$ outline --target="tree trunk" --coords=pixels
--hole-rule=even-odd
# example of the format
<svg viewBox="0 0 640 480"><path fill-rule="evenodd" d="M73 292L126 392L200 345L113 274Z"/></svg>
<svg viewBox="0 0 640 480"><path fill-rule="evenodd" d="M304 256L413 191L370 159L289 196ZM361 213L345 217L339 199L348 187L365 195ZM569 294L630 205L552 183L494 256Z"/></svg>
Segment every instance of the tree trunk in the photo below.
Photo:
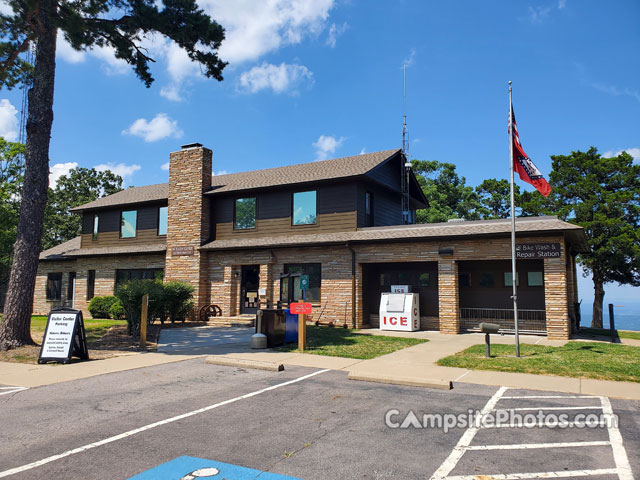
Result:
<svg viewBox="0 0 640 480"><path fill-rule="evenodd" d="M25 175L18 228L3 320L0 326L0 349L6 349L34 343L30 334L30 326L36 275L41 242L43 218L47 195L49 167L49 147L53 117L53 107L56 41L56 0L40 0L35 9L35 25L37 38L33 84L28 93L28 101L27 138L25 156Z"/></svg>
<svg viewBox="0 0 640 480"><path fill-rule="evenodd" d="M593 313L591 327L594 328L603 328L602 312L603 300L605 295L602 278L598 273L594 271L593 274L594 292Z"/></svg>

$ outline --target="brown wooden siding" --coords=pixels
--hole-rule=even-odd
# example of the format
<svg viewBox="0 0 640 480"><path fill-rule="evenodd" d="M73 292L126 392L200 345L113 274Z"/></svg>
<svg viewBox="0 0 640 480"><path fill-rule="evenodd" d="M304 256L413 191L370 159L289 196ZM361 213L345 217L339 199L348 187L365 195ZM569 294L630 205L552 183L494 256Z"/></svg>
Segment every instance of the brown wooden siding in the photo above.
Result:
<svg viewBox="0 0 640 480"><path fill-rule="evenodd" d="M112 247L136 244L160 243L166 240L166 236L157 236L157 228L152 228L154 229L138 230L135 238L120 238L119 231L111 232L99 232L97 241L92 240L92 234L82 234L81 239L81 248L91 248Z"/></svg>
<svg viewBox="0 0 640 480"><path fill-rule="evenodd" d="M358 214L358 228L366 227L365 202L365 193L370 192L373 196L373 216L374 214L373 226L388 226L401 224L401 199L399 193L392 192L384 188L374 184L358 184L358 198L357 202Z"/></svg>
<svg viewBox="0 0 640 480"><path fill-rule="evenodd" d="M290 217L256 220L256 229L240 230L233 230L233 222L221 223L216 223L216 234L215 238L218 240L236 238L243 236L255 237L285 235L293 235L350 231L356 230L356 211L339 213L329 214L318 214L317 224L313 225L304 225L292 226Z"/></svg>
<svg viewBox="0 0 640 480"><path fill-rule="evenodd" d="M374 179L379 182L392 188L400 190L401 185L400 180L401 165L400 162L401 156L397 155L394 159L390 160L384 164L377 167L367 174L367 176Z"/></svg>

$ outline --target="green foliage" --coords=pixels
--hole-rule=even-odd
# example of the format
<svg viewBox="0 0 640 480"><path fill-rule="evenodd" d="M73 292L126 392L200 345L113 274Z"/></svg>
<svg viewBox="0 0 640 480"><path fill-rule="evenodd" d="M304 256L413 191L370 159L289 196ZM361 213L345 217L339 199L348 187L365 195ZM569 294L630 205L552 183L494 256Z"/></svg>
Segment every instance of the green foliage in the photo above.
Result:
<svg viewBox="0 0 640 480"><path fill-rule="evenodd" d="M91 299L88 309L91 314L92 318L114 318L110 316L110 310L114 303L118 301L115 296L96 296Z"/></svg>
<svg viewBox="0 0 640 480"><path fill-rule="evenodd" d="M163 284L161 280L146 280L132 280L120 285L116 289L116 296L121 303L128 325L128 333L132 335L138 335L140 326L142 298L145 294L149 294L148 323L152 323L154 319L159 318L163 324L168 315L172 321L183 320L192 311L194 304L192 299L193 287L187 283L176 281Z"/></svg>
<svg viewBox="0 0 640 480"><path fill-rule="evenodd" d="M418 223L428 223L445 222L450 219L459 218L469 220L476 220L480 218L479 210L481 205L477 195L472 187L466 185L466 179L458 175L454 164L435 161L428 161L412 160L413 170L429 204L429 208L417 212Z"/></svg>
<svg viewBox="0 0 640 480"><path fill-rule="evenodd" d="M586 271L592 271L595 295L592 327L602 327L602 302L604 295L603 285L611 282L640 286L640 165L633 163L633 158L625 152L615 157L603 158L593 146L586 152L575 151L568 155L551 156L553 169L550 175L550 182L553 188L549 200L560 217L583 227L587 236L590 253L578 258Z"/></svg>
<svg viewBox="0 0 640 480"><path fill-rule="evenodd" d="M116 296L116 301L112 304L109 310L109 314L112 319L121 320L126 318L126 312L119 299Z"/></svg>
<svg viewBox="0 0 640 480"><path fill-rule="evenodd" d="M61 176L53 189L49 189L43 229L42 248L47 249L69 240L81 234L81 216L68 211L72 208L122 190L122 178L109 171L98 171L80 167L70 170L68 174Z"/></svg>
<svg viewBox="0 0 640 480"><path fill-rule="evenodd" d="M188 283L177 281L173 281L163 284L163 301L166 315L169 317L172 323L178 320L184 320L194 308L194 304L192 297L194 291L194 287ZM164 322L164 315L159 318Z"/></svg>
<svg viewBox="0 0 640 480"><path fill-rule="evenodd" d="M13 249L16 238L19 213L19 203L24 173L24 145L17 143L9 142L0 137L0 283L7 282L9 274Z"/></svg>

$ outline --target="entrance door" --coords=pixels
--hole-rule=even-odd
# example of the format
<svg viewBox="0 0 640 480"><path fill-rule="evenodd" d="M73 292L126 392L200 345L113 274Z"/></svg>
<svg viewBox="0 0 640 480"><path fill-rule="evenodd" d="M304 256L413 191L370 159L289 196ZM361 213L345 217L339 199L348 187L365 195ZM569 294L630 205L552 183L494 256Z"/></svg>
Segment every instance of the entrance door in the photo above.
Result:
<svg viewBox="0 0 640 480"><path fill-rule="evenodd" d="M259 273L260 269L259 265L247 265L242 266L241 289L241 314L253 314L257 312L259 298L258 294L259 284Z"/></svg>
<svg viewBox="0 0 640 480"><path fill-rule="evenodd" d="M76 276L76 272L69 272L68 277L67 303L71 308L75 308L75 296Z"/></svg>

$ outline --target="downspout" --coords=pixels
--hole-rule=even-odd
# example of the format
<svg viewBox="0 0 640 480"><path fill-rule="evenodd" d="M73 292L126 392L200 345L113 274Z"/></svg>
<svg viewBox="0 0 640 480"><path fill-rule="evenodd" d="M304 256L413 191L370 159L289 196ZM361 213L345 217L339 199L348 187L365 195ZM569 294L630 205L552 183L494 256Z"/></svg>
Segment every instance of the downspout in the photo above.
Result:
<svg viewBox="0 0 640 480"><path fill-rule="evenodd" d="M351 294L352 312L352 328L356 328L356 254L350 243L347 243L347 247L351 253L351 262L352 290Z"/></svg>

